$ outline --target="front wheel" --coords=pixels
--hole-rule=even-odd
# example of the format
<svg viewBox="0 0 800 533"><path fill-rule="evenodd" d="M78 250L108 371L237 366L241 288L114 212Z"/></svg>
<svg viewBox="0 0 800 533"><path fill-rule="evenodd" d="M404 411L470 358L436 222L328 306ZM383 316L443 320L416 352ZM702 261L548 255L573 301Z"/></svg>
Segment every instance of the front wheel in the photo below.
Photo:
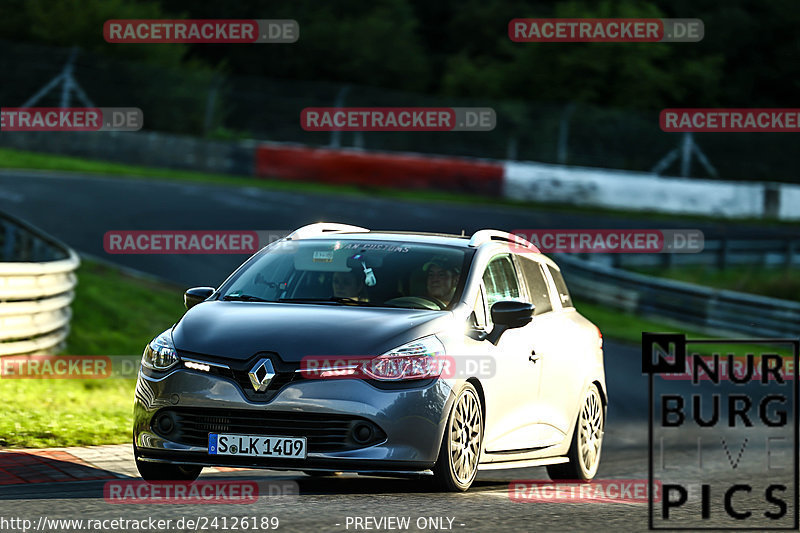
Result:
<svg viewBox="0 0 800 533"><path fill-rule="evenodd" d="M134 448L135 464L143 480L148 482L171 481L186 481L190 482L196 480L200 475L202 471L202 467L198 466L187 466L162 463L157 463L142 461L136 456L135 447Z"/></svg>
<svg viewBox="0 0 800 533"><path fill-rule="evenodd" d="M604 409L597 385L592 384L588 390L575 427L571 444L568 454L569 462L565 463L547 466L548 475L553 480L571 480L590 481L596 475L599 465L604 428Z"/></svg>
<svg viewBox="0 0 800 533"><path fill-rule="evenodd" d="M442 490L450 492L459 492L468 490L475 478L477 473L483 434L483 422L481 406L476 389L467 382L456 399L449 415L437 461L433 469L435 483Z"/></svg>

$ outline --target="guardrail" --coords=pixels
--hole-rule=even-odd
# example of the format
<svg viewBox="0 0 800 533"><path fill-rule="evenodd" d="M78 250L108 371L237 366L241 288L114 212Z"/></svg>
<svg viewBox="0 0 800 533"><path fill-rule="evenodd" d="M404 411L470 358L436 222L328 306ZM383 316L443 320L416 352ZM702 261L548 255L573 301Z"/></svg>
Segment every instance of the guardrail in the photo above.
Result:
<svg viewBox="0 0 800 533"><path fill-rule="evenodd" d="M560 253L556 258L573 293L584 299L640 315L660 316L696 325L707 330L760 337L772 337L795 338L800 336L800 303L725 290L717 290L698 285L634 273Z"/></svg>
<svg viewBox="0 0 800 533"><path fill-rule="evenodd" d="M690 265L705 265L722 269L738 265L762 265L768 267L791 267L800 264L800 238L772 238L770 239L705 239L703 252L696 253L672 254L608 254L603 260L615 267L623 267L633 266L646 267L651 266L668 267Z"/></svg>
<svg viewBox="0 0 800 533"><path fill-rule="evenodd" d="M16 217L0 213L0 356L22 354L51 353L59 348L67 338L71 316L70 305L74 298L74 289L77 283L75 272L80 263L77 254L61 242Z"/></svg>

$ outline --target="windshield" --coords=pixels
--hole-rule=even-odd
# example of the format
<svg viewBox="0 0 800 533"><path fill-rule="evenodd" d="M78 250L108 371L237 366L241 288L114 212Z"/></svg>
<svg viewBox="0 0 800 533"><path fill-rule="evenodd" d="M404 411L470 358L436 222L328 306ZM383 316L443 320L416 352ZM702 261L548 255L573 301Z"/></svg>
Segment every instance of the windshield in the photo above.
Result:
<svg viewBox="0 0 800 533"><path fill-rule="evenodd" d="M247 263L223 288L220 299L231 301L293 302L315 304L396 307L439 310L446 309L456 302L463 288L467 262L474 251L470 249L395 241L343 240L308 240L276 243Z"/></svg>

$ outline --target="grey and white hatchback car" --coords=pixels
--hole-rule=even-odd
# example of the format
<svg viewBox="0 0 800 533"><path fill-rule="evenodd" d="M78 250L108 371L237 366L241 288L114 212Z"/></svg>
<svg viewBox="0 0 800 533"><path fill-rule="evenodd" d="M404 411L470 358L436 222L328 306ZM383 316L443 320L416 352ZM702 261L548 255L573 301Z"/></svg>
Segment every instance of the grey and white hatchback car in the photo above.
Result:
<svg viewBox="0 0 800 533"><path fill-rule="evenodd" d="M302 228L253 255L220 286L189 289L184 296L187 312L176 325L156 337L145 349L136 387L133 431L135 461L144 480L194 480L205 466L238 466L301 471L314 475L343 471L377 474L431 476L443 490L467 491L479 470L546 466L551 478L589 480L596 474L600 457L607 401L600 330L575 310L558 266L527 241L505 232L486 230L467 236L371 231L360 227L321 223Z"/></svg>

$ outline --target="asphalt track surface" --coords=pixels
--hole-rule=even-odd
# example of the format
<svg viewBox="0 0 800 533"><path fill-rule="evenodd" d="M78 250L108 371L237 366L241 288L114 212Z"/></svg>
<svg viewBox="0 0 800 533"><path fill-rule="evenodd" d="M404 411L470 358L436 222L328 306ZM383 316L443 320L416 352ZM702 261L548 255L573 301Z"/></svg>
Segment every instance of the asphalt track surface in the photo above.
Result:
<svg viewBox="0 0 800 533"><path fill-rule="evenodd" d="M108 255L103 250L103 234L110 230L287 230L318 221L342 222L380 229L458 233L487 228L506 230L534 228L688 228L704 230L707 239L724 235L754 238L795 233L794 229L711 223L649 221L626 217L498 207L489 205L431 204L372 197L354 198L271 191L254 187L229 187L188 183L96 178L35 172L7 171L0 173L0 209L23 218L59 238L77 250L189 286L219 284L245 257L238 255ZM206 476L200 479L253 479L261 482L286 480L298 483L299 497L261 497L257 503L233 505L117 505L103 500L103 481L0 486L0 518L21 517L37 522L40 517L114 519L229 517L228 528L232 531L233 517L279 517L279 531L369 531L347 523L348 517L411 517L409 531L426 530L484 531L647 531L648 504L640 502L585 501L514 502L509 497L509 481L523 479L548 479L544 468L481 472L473 488L466 494L433 493L421 480L383 478L349 475L332 479L311 478L298 472L246 471ZM648 405L648 379L641 374L641 348L609 341L605 345L607 379L610 399L606 436L598 479L648 479L647 417ZM727 486L732 470L719 451L709 451L702 480ZM700 521L697 503L681 525L694 528L715 525L742 526L725 520L721 496L715 492L711 520ZM737 473L740 480L764 477L759 463L743 461ZM689 452L678 464L678 478L695 479ZM754 498L737 500L757 513L771 508L754 492ZM418 518L447 517L439 528L417 528ZM787 496L789 515L794 516L793 492ZM0 530L17 530L0 520Z"/></svg>

